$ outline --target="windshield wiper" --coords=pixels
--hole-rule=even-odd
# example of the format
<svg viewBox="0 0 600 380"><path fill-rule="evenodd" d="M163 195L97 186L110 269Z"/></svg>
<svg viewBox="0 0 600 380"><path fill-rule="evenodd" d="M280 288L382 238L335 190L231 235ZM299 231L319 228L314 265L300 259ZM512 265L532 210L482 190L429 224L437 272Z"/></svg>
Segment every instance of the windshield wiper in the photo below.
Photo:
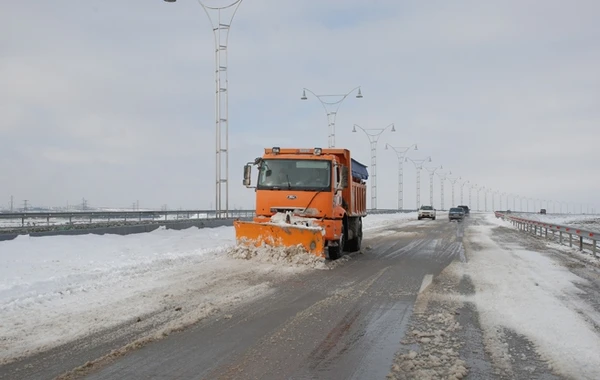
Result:
<svg viewBox="0 0 600 380"><path fill-rule="evenodd" d="M290 190L292 186L291 187L291 183L289 179L289 175L286 174L286 176L288 183L288 190Z"/></svg>

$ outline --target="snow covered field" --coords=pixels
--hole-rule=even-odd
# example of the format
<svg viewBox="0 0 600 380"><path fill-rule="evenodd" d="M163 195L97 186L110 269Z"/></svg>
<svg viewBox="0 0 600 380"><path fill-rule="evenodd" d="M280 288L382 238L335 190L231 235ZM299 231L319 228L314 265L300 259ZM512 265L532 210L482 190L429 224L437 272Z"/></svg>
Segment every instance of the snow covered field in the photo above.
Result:
<svg viewBox="0 0 600 380"><path fill-rule="evenodd" d="M476 244L478 248L470 251L468 263L457 262L453 264L460 276L468 273L475 287L475 294L466 296L466 300L475 304L479 313L487 347L497 365L509 368L512 360L526 360L526 358L512 358L504 343L503 327L525 337L535 345L538 354L549 363L550 367L566 376L577 378L600 379L600 338L595 327L600 325L600 314L583 297L587 294L577 286L588 284L587 280L576 275L549 252L535 252L527 249L525 241L518 240L508 243L503 241L501 245L497 242L495 229L498 225L513 226L488 214L485 225L470 226L467 234L468 244Z"/></svg>
<svg viewBox="0 0 600 380"><path fill-rule="evenodd" d="M23 235L11 241L0 242L0 360L0 364L13 358L53 347L115 326L143 324L162 326L154 334L163 335L214 313L225 314L229 307L270 293L269 283L255 281L263 275L287 276L311 268L300 266L260 263L250 266L243 260L236 260L228 255L235 243L234 227L203 228L192 228L182 231L159 229L150 233L127 235L98 235L58 236L35 238ZM401 214L370 215L364 219L364 238L368 238L379 229L416 219L416 213Z"/></svg>

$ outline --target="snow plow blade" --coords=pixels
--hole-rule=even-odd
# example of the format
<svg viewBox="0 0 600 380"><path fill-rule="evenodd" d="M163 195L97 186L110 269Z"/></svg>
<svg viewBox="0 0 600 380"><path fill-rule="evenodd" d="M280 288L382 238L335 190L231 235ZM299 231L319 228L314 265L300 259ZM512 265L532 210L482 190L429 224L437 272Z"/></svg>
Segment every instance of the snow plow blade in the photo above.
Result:
<svg viewBox="0 0 600 380"><path fill-rule="evenodd" d="M321 228L309 228L301 226L266 223L247 222L241 221L234 221L234 225L236 234L236 240L238 245L259 247L263 245L274 247L294 247L300 245L309 253L321 257L325 258L324 241Z"/></svg>

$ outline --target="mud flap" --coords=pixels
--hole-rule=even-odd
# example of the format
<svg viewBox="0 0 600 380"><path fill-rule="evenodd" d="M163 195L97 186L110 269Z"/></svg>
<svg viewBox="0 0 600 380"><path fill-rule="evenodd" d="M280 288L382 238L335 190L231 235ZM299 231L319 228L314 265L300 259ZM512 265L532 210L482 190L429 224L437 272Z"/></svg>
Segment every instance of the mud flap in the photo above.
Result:
<svg viewBox="0 0 600 380"><path fill-rule="evenodd" d="M261 223L241 221L234 221L234 225L236 234L236 240L238 245L258 247L264 245L275 247L292 247L302 245L307 252L314 255L325 258L324 240L321 228L309 228L301 226L276 224L270 223Z"/></svg>

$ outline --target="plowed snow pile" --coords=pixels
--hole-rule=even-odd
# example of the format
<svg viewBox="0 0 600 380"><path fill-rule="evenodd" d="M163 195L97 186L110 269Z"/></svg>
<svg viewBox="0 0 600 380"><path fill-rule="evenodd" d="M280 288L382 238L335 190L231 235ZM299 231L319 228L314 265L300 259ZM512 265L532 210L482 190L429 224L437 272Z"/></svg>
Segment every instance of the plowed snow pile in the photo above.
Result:
<svg viewBox="0 0 600 380"><path fill-rule="evenodd" d="M290 247L274 247L263 245L259 247L238 246L228 252L229 256L237 259L254 260L277 264L283 263L289 265L297 267L306 267L320 269L328 269L331 267L326 264L324 259L306 252L301 245Z"/></svg>
<svg viewBox="0 0 600 380"><path fill-rule="evenodd" d="M449 289L457 285L457 279L448 272L442 272L431 287L419 296L410 325L411 330L401 343L413 349L402 349L396 356L390 372L386 378L393 380L424 380L443 379L456 380L464 378L468 372L466 364L460 357L459 351L462 346L456 332L462 328L456 318L456 311L462 306L462 302L449 293Z"/></svg>

